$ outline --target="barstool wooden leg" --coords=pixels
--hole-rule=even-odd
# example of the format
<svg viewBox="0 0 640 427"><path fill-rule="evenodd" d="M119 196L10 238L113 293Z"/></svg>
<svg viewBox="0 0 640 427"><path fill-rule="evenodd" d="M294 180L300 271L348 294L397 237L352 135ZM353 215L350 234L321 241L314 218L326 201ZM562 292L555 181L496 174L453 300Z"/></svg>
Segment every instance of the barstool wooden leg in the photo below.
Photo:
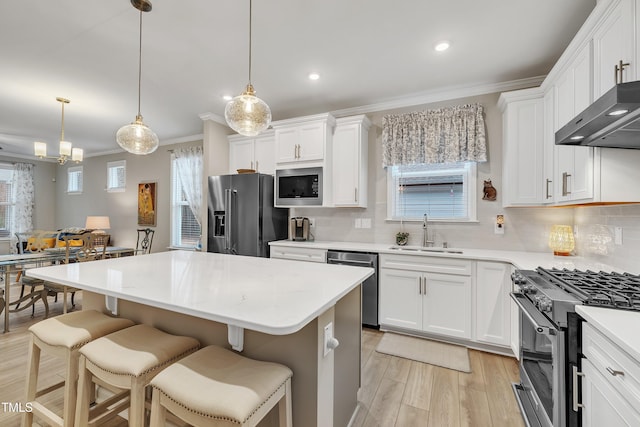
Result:
<svg viewBox="0 0 640 427"><path fill-rule="evenodd" d="M131 398L129 412L129 427L144 427L145 409L145 384L133 377L131 384L130 397Z"/></svg>
<svg viewBox="0 0 640 427"><path fill-rule="evenodd" d="M166 409L161 405L160 400L161 399L160 392L154 390L152 395L151 414L150 427L163 427L166 422Z"/></svg>
<svg viewBox="0 0 640 427"><path fill-rule="evenodd" d="M26 396L26 403L35 401L37 391L37 387L39 367L41 350L34 342L33 337L31 337L30 340L28 373ZM30 427L33 422L33 412L25 412L23 415L22 427Z"/></svg>
<svg viewBox="0 0 640 427"><path fill-rule="evenodd" d="M281 399L278 404L279 416L279 427L292 427L292 414L291 391L291 379L289 378L286 383L285 388L285 395Z"/></svg>
<svg viewBox="0 0 640 427"><path fill-rule="evenodd" d="M91 396L90 388L93 387L92 380L92 373L86 369L86 358L81 355L79 359L79 375L77 391L77 399L75 419L75 427L81 427L81 420L88 420L89 416L89 408Z"/></svg>
<svg viewBox="0 0 640 427"><path fill-rule="evenodd" d="M65 390L63 415L64 425L70 427L74 425L75 409L74 405L77 399L77 387L79 364L79 352L77 351L69 351L69 355L67 357L67 365L65 383L66 383Z"/></svg>

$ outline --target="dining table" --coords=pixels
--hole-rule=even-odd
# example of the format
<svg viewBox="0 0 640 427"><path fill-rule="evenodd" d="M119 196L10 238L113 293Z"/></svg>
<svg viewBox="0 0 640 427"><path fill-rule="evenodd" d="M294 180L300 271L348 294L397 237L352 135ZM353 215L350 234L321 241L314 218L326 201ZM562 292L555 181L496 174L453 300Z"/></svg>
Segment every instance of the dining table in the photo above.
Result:
<svg viewBox="0 0 640 427"><path fill-rule="evenodd" d="M44 290L34 290L18 299L11 300L11 276L27 270L33 268L59 264L67 260L66 247L54 247L38 252L19 254L12 254L0 255L0 277L2 277L4 282L4 295L0 295L0 313L4 312L4 332L10 332L10 314L26 309L36 302L34 299L47 298ZM105 253L105 258L114 258L133 255L136 252L134 248L114 246L107 246ZM77 250L71 250L69 253L69 262L74 262L76 256ZM23 303L28 301L26 305L19 306Z"/></svg>

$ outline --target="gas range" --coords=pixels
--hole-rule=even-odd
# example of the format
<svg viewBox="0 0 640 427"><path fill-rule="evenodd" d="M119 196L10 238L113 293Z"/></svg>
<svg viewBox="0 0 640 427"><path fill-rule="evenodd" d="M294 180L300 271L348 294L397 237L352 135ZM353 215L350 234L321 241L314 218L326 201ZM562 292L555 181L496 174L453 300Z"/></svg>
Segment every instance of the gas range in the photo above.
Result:
<svg viewBox="0 0 640 427"><path fill-rule="evenodd" d="M527 426L556 427L579 427L581 423L580 409L571 405L580 393L577 378L582 357L581 338L581 319L575 312L575 306L581 304L629 310L640 310L640 275L561 269L538 268L534 270L517 270L512 275L512 281L520 289L510 294L519 309L519 358L520 384L514 384L513 388Z"/></svg>
<svg viewBox="0 0 640 427"><path fill-rule="evenodd" d="M575 305L580 304L640 311L640 276L627 273L585 271L539 267L535 270L517 270L512 275L512 280L535 306L538 310L558 326L567 327L567 314L575 311Z"/></svg>

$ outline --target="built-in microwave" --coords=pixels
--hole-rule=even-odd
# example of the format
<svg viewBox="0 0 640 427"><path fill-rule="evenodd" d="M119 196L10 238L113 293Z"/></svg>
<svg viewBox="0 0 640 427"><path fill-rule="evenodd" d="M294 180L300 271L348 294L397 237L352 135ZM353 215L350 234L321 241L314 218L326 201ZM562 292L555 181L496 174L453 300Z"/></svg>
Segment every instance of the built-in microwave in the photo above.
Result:
<svg viewBox="0 0 640 427"><path fill-rule="evenodd" d="M322 167L315 167L311 168L287 169L276 170L275 191L275 206L322 206L323 200L323 171Z"/></svg>

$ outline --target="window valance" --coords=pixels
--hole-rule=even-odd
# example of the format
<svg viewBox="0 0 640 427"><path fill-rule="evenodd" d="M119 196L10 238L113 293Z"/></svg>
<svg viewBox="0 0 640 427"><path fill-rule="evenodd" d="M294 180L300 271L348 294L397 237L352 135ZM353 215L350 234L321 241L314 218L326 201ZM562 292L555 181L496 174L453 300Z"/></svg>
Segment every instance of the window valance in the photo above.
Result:
<svg viewBox="0 0 640 427"><path fill-rule="evenodd" d="M431 110L384 116L382 137L383 151L383 167L399 165L449 163L470 161L481 162L486 161L486 148L485 129L482 104L468 104L463 105Z"/></svg>

